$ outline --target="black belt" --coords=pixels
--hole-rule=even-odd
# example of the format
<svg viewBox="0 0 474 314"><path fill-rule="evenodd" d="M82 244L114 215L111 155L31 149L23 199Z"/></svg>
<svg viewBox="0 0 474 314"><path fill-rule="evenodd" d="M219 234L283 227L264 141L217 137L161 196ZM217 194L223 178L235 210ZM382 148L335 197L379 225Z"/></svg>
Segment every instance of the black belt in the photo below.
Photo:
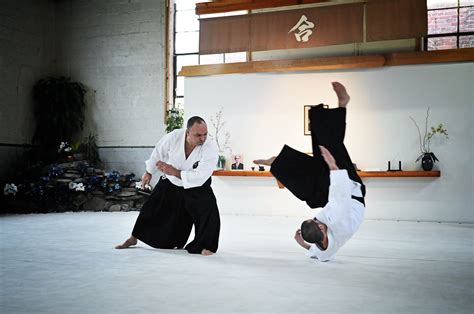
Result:
<svg viewBox="0 0 474 314"><path fill-rule="evenodd" d="M352 195L351 198L356 200L363 204L365 207L365 202L363 197L360 197Z"/></svg>

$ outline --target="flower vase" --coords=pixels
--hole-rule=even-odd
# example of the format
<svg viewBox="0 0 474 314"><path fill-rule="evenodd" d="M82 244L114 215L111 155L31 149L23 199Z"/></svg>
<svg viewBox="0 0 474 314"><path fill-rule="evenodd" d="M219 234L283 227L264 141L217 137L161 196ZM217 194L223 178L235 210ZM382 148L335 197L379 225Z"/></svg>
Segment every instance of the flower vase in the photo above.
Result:
<svg viewBox="0 0 474 314"><path fill-rule="evenodd" d="M422 167L424 171L430 171L433 169L433 165L434 163L433 159L431 155L431 153L425 153L422 158L421 160L422 162Z"/></svg>
<svg viewBox="0 0 474 314"><path fill-rule="evenodd" d="M218 159L217 168L220 169L225 169L226 160L225 156L219 155Z"/></svg>

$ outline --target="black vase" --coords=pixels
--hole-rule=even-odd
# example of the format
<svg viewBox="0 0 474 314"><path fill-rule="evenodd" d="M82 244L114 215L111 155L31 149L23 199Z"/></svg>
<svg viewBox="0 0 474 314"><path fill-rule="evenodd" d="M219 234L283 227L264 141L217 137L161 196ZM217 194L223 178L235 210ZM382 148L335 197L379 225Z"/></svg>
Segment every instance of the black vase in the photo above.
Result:
<svg viewBox="0 0 474 314"><path fill-rule="evenodd" d="M425 153L422 158L422 167L424 171L431 171L433 167L434 162L432 157L430 153Z"/></svg>

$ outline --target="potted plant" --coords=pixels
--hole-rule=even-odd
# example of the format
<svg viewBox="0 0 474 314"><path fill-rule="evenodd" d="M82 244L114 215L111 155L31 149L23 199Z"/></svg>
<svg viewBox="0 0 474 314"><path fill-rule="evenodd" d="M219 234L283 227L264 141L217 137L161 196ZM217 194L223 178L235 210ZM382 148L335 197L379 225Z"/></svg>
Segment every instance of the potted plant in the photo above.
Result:
<svg viewBox="0 0 474 314"><path fill-rule="evenodd" d="M435 154L431 151L430 147L431 141L435 135L444 135L447 140L448 136L447 130L442 123L435 127L431 126L431 130L428 132L428 124L430 107L428 107L426 116L425 120L425 124L423 136L418 125L414 119L410 115L410 118L413 122L418 130L420 150L421 154L416 160L417 163L421 158L423 170L428 171L432 170L434 162L439 161Z"/></svg>
<svg viewBox="0 0 474 314"><path fill-rule="evenodd" d="M223 120L222 107L215 115L214 117L211 117L211 122L213 126L215 131L213 136L215 139L218 147L219 155L217 167L219 169L225 169L226 159L225 155L225 150L232 151L228 145L230 140L230 133L228 132L222 134L223 130L223 126L227 123Z"/></svg>
<svg viewBox="0 0 474 314"><path fill-rule="evenodd" d="M89 165L93 167L100 165L101 161L101 160L99 156L98 147L96 143L97 137L97 135L90 134L86 137L82 143L80 143L78 151L83 154L84 159L88 161Z"/></svg>
<svg viewBox="0 0 474 314"><path fill-rule="evenodd" d="M173 106L167 111L166 120L166 130L165 128L166 133L170 133L172 131L176 129L182 128L184 120L183 115L184 115L183 110L180 109L174 106Z"/></svg>
<svg viewBox="0 0 474 314"><path fill-rule="evenodd" d="M54 76L39 80L33 87L34 115L36 122L36 126L32 140L32 144L36 146L40 160L51 161L55 159L54 153L61 142L67 141L71 142L72 137L83 130L85 101L84 96L86 92L86 88L82 83L76 82L72 82L70 78L63 77L55 78Z"/></svg>

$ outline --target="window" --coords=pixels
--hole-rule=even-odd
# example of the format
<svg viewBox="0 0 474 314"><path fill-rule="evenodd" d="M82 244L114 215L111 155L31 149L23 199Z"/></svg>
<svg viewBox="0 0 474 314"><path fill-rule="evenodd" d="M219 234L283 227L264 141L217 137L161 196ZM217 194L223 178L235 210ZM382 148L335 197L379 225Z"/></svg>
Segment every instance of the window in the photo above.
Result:
<svg viewBox="0 0 474 314"><path fill-rule="evenodd" d="M247 52L226 53L207 55L199 55L199 16L195 14L195 2L206 2L202 0L174 0L174 4L170 13L174 15L173 22L174 45L171 52L173 60L173 95L174 105L184 109L184 77L179 77L178 74L183 66L193 65L216 64L238 62L245 62L247 59ZM224 14L215 14L202 16L202 18L242 14L247 14L247 11L241 11L239 12L232 12Z"/></svg>
<svg viewBox="0 0 474 314"><path fill-rule="evenodd" d="M428 12L428 35L425 42L425 46L427 50L435 50L450 49L474 47L474 0L427 0Z"/></svg>

